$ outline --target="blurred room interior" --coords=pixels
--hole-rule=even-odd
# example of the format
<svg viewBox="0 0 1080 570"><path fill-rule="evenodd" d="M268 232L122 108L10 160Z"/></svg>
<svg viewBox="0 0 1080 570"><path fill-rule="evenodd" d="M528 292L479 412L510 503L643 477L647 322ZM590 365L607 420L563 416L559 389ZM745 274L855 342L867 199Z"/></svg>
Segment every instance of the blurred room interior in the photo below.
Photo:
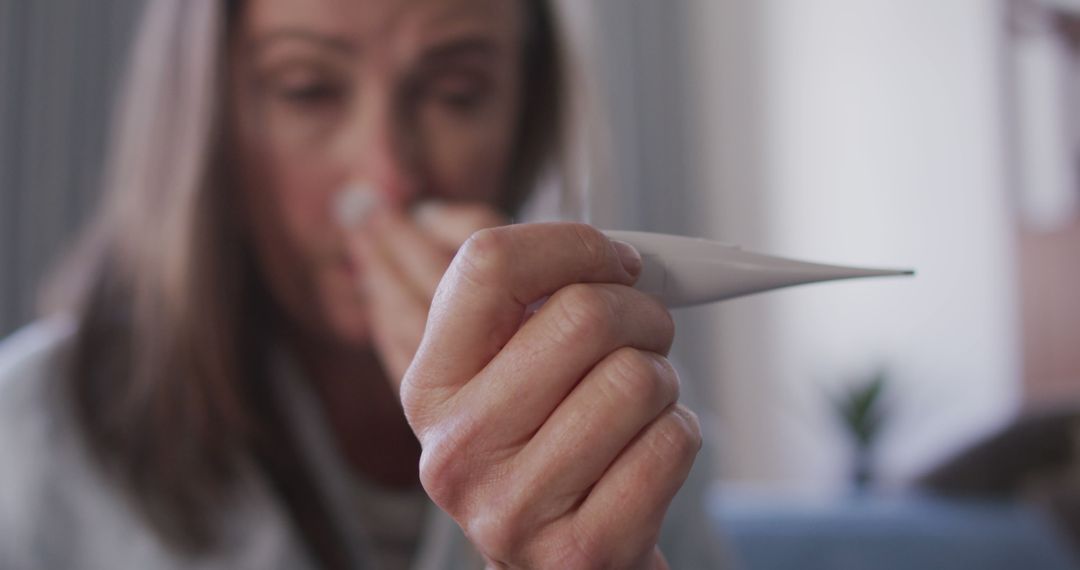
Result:
<svg viewBox="0 0 1080 570"><path fill-rule="evenodd" d="M770 253L831 263L915 267L917 278L808 286L679 312L676 353L690 405L707 417L719 475L714 518L749 568L781 567L795 559L831 568L854 568L883 552L859 550L876 544L912 564L951 555L964 567L1008 567L1016 561L1043 560L1044 568L1070 568L1068 515L1052 514L1046 503L1072 500L1074 518L1080 490L1080 231L1080 2L1073 0L787 0L563 1L564 15L590 96L582 98L583 144L590 152L586 220L601 227L703 236ZM136 0L0 0L0 330L5 336L35 316L40 284L96 201L111 98L140 2ZM943 468L1030 414L1051 412L1063 418L1065 461L1034 454L1029 470L985 493L961 479L940 487L955 503L922 498ZM853 420L839 408L877 380L879 389L866 404L876 431L865 449L852 444ZM1032 447L1027 442L989 457L984 469L994 471ZM1032 489L1030 476L1058 477L1048 494Z"/></svg>

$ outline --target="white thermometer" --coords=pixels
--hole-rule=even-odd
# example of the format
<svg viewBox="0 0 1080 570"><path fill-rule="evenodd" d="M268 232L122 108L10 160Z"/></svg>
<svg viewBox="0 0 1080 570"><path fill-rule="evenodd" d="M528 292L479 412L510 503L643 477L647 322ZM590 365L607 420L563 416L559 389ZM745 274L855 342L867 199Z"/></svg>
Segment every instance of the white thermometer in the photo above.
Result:
<svg viewBox="0 0 1080 570"><path fill-rule="evenodd" d="M909 276L915 273L910 270L871 269L817 264L746 252L736 246L695 238L643 232L605 231L607 237L629 243L642 255L643 269L635 287L658 298L669 307L680 307L718 301L779 288L822 281L868 277ZM339 192L332 203L333 214L341 228L350 228L361 224L378 202L377 194L365 185L356 183Z"/></svg>
<svg viewBox="0 0 1080 570"><path fill-rule="evenodd" d="M655 296L669 307L680 307L712 302L795 285L834 280L871 277L912 276L915 271L904 269L875 269L818 264L747 252L736 246L702 239L654 233L621 231L604 231L609 238L629 243L639 251L643 260L643 269L635 288Z"/></svg>

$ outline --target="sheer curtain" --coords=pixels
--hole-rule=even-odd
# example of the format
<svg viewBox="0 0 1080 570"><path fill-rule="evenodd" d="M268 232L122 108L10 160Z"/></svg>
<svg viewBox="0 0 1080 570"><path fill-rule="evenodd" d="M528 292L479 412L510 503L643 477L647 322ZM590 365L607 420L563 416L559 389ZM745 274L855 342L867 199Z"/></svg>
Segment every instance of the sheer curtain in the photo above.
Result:
<svg viewBox="0 0 1080 570"><path fill-rule="evenodd" d="M132 26L137 16L140 0L0 0L0 335L5 335L33 318L40 283L96 202L100 187L101 164L113 89L123 64Z"/></svg>

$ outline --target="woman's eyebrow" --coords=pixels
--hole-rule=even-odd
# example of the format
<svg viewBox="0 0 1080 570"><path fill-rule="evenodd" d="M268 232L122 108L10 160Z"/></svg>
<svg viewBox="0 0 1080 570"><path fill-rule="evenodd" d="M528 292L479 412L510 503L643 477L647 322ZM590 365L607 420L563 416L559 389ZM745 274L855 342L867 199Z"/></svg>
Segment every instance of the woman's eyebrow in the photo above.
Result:
<svg viewBox="0 0 1080 570"><path fill-rule="evenodd" d="M422 63L433 64L458 58L472 56L476 57L493 56L500 52L501 44L494 39L486 36L472 36L435 44L424 51L421 56Z"/></svg>
<svg viewBox="0 0 1080 570"><path fill-rule="evenodd" d="M253 50L265 49L276 43L294 41L317 45L322 48L331 50L346 55L353 55L359 50L351 41L343 37L302 28L282 28L261 34L254 38L251 43Z"/></svg>

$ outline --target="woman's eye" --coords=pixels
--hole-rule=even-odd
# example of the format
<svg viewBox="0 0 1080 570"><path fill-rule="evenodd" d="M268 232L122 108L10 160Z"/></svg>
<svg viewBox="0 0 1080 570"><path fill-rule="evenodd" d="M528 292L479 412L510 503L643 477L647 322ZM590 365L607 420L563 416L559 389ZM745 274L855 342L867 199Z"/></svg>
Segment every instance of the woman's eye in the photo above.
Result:
<svg viewBox="0 0 1080 570"><path fill-rule="evenodd" d="M329 82L313 82L294 85L280 86L277 90L277 96L286 103L300 107L317 107L336 103L341 101L344 97L344 88L337 84Z"/></svg>
<svg viewBox="0 0 1080 570"><path fill-rule="evenodd" d="M439 103L455 111L464 113L476 111L486 102L490 91L488 84L483 78L468 74L455 74L436 78L430 85L428 91L429 96Z"/></svg>
<svg viewBox="0 0 1080 570"><path fill-rule="evenodd" d="M264 92L276 103L288 109L298 111L319 110L342 102L347 96L348 85L340 75L321 66L302 63L287 63L268 69L260 80Z"/></svg>

